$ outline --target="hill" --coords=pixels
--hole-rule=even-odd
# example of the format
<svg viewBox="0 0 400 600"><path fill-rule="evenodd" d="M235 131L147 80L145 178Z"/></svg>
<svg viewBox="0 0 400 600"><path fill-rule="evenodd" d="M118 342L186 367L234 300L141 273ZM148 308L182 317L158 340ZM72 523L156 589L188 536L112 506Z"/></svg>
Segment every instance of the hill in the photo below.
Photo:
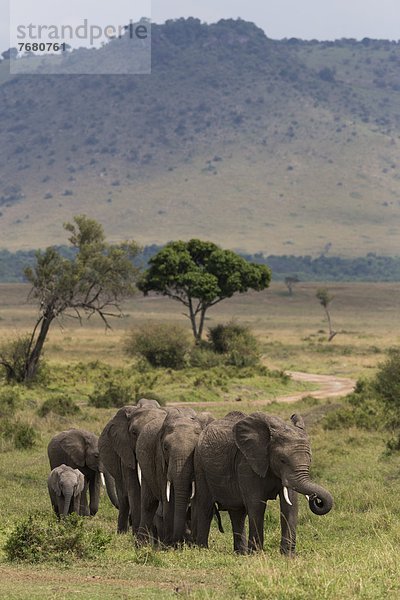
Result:
<svg viewBox="0 0 400 600"><path fill-rule="evenodd" d="M398 156L400 133L400 45L393 42L367 39L330 42L269 39L260 28L244 21L225 20L209 26L195 19L182 19L152 26L152 75L131 76L9 76L7 60L0 63L0 218L0 247L12 250L32 248L60 242L63 222L80 211L102 221L111 240L134 238L143 244L163 243L171 239L199 236L242 251L269 254L317 255L329 248L333 255L358 256L372 252L391 255L400 253L400 178Z"/></svg>

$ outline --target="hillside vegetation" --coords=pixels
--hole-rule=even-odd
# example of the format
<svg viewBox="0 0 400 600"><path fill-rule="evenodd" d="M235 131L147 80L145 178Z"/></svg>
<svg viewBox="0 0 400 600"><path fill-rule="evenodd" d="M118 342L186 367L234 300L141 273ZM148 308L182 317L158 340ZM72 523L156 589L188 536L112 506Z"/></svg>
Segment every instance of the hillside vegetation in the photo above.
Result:
<svg viewBox="0 0 400 600"><path fill-rule="evenodd" d="M0 132L3 142L0 148L0 246L8 249L35 248L60 241L61 222L82 211L105 223L114 240L133 238L146 245L195 236L214 240L227 247L268 254L319 254L328 246L335 255L359 256L371 252L390 255L400 252L400 195L398 155L400 128L400 44L366 39L329 42L269 39L255 24L230 19L208 26L193 18L153 26L152 74L148 76L8 76L8 61L0 62Z"/></svg>

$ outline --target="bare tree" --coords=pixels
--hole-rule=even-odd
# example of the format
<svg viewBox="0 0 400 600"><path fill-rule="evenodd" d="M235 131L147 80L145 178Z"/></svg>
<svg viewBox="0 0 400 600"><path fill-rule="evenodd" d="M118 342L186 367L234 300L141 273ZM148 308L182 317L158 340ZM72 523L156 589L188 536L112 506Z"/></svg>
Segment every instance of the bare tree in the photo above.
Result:
<svg viewBox="0 0 400 600"><path fill-rule="evenodd" d="M300 282L300 280L297 275L292 275L294 276L287 276L284 281L286 286L287 286L289 294L289 296L292 296L293 294L293 289L296 284Z"/></svg>
<svg viewBox="0 0 400 600"><path fill-rule="evenodd" d="M329 310L329 306L332 301L334 297L329 294L328 288L321 288L316 291L316 296L324 310L327 318L329 330L329 335L328 340L329 342L336 336L337 332L333 330L332 325L331 318Z"/></svg>

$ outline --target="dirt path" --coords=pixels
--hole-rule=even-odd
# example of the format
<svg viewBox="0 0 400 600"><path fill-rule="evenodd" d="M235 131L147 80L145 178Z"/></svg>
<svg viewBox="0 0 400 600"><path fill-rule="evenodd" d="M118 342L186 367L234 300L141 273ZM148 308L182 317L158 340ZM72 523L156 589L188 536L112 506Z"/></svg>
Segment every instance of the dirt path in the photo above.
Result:
<svg viewBox="0 0 400 600"><path fill-rule="evenodd" d="M289 403L298 401L307 396L311 396L317 399L332 398L344 396L352 392L355 386L355 381L349 378L339 377L332 375L324 375L314 374L292 371L287 371L287 373L295 381L312 383L318 386L318 389L311 391L304 391L295 393L290 395L277 397L268 399L255 399L251 401L251 405L265 405L274 402L282 402ZM194 406L203 408L221 405L221 402L179 402L168 404L172 406Z"/></svg>
<svg viewBox="0 0 400 600"><path fill-rule="evenodd" d="M351 393L354 389L356 382L352 379L333 376L334 375L322 375L299 372L289 371L286 373L291 376L294 381L306 382L318 385L318 389L310 392L302 392L274 399L279 402L295 402L306 396L310 395L317 399L341 397Z"/></svg>

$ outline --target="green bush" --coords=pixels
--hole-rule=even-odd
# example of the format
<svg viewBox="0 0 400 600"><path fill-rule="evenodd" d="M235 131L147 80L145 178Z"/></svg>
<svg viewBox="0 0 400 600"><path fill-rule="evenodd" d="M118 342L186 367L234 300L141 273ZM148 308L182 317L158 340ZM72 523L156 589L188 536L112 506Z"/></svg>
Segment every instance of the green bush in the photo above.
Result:
<svg viewBox="0 0 400 600"><path fill-rule="evenodd" d="M54 396L44 401L38 410L38 415L41 417L45 417L51 412L60 416L65 416L74 415L80 412L80 409L70 397L66 396Z"/></svg>
<svg viewBox="0 0 400 600"><path fill-rule="evenodd" d="M358 379L354 392L348 395L342 407L330 412L325 416L323 424L324 429L329 430L342 429L351 427L355 427L372 431L383 429L387 426L387 419L385 413L384 407L376 394L373 382Z"/></svg>
<svg viewBox="0 0 400 600"><path fill-rule="evenodd" d="M180 369L185 366L187 357L191 344L188 334L186 329L180 325L165 323L148 323L130 332L125 343L125 350L128 356L145 358L153 367L163 367L175 369Z"/></svg>
<svg viewBox="0 0 400 600"><path fill-rule="evenodd" d="M33 427L26 423L16 422L15 424L13 437L14 443L16 449L20 449L27 450L32 448L35 446L38 435L36 431Z"/></svg>
<svg viewBox="0 0 400 600"><path fill-rule="evenodd" d="M9 387L0 390L0 417L9 417L14 415L16 410L20 403L20 394L16 389Z"/></svg>
<svg viewBox="0 0 400 600"><path fill-rule="evenodd" d="M36 514L24 518L18 523L8 537L4 547L5 554L9 561L23 561L31 563L36 563L49 561L66 562L72 559L89 559L94 558L104 551L111 540L111 536L98 528L93 528L83 518L73 514L58 521L55 516L47 516Z"/></svg>
<svg viewBox="0 0 400 600"><path fill-rule="evenodd" d="M9 382L23 382L25 378L26 359L29 351L30 341L30 335L26 334L27 335L21 335L14 339L3 342L0 348L0 358L1 358L6 380Z"/></svg>
<svg viewBox="0 0 400 600"><path fill-rule="evenodd" d="M14 339L3 342L0 346L0 357L4 374L7 382L10 383L14 382L21 383L25 383L26 367L26 362L29 354L31 343L31 334L23 334ZM45 365L41 357L35 378L35 382L43 382L46 376Z"/></svg>
<svg viewBox="0 0 400 600"><path fill-rule="evenodd" d="M116 380L111 380L98 384L95 388L92 394L89 395L89 404L97 408L110 408L115 407L119 408L126 405L135 404L136 400L136 395L134 390L130 384Z"/></svg>
<svg viewBox="0 0 400 600"><path fill-rule="evenodd" d="M38 434L32 426L26 423L21 422L18 420L12 420L4 419L0 425L0 440L3 442L2 447L7 450L13 448L21 450L27 450L34 447L38 438Z"/></svg>
<svg viewBox="0 0 400 600"><path fill-rule="evenodd" d="M260 350L257 340L248 327L232 322L225 324L219 324L209 329L207 336L212 349L217 353L225 355L225 364L232 365L238 367L248 367L258 365L260 357Z"/></svg>
<svg viewBox="0 0 400 600"><path fill-rule="evenodd" d="M191 349L189 360L191 367L195 367L205 369L209 369L218 366L222 365L224 361L224 357L214 351L210 348L203 346L196 346Z"/></svg>
<svg viewBox="0 0 400 600"><path fill-rule="evenodd" d="M373 385L377 393L390 408L400 410L400 348L393 348L388 351L388 356L384 362L380 363Z"/></svg>

